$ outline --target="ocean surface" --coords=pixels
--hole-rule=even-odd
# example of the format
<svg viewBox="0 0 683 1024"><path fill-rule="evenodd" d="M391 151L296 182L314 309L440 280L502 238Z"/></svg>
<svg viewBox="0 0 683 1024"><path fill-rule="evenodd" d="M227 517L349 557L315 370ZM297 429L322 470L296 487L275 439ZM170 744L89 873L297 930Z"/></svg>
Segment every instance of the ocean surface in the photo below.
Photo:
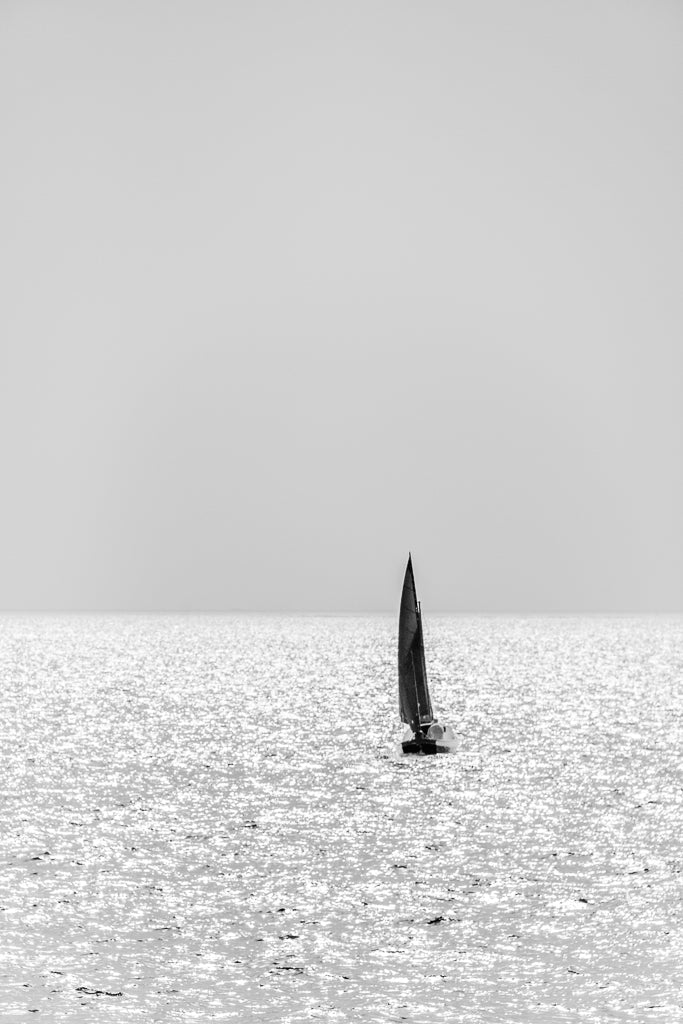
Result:
<svg viewBox="0 0 683 1024"><path fill-rule="evenodd" d="M0 761L0 1020L77 1021L450 1022L679 1022L683 1014L683 618L441 617L425 615L425 634L432 696L460 737L457 753L433 757L400 755L396 688L396 617L191 616L7 617L0 619L1 736Z"/></svg>

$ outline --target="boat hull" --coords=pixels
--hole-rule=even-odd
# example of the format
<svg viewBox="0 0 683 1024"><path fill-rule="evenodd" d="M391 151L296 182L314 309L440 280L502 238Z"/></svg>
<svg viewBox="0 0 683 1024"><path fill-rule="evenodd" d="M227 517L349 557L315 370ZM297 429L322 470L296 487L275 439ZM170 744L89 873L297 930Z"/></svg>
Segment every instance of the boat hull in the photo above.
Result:
<svg viewBox="0 0 683 1024"><path fill-rule="evenodd" d="M417 753L428 754L447 753L449 749L433 741L424 739L420 740L414 739L402 742L402 749L404 753Z"/></svg>
<svg viewBox="0 0 683 1024"><path fill-rule="evenodd" d="M448 725L443 725L435 721L417 735L410 727L406 729L402 738L401 747L404 754L446 754L455 752L458 742L452 727Z"/></svg>

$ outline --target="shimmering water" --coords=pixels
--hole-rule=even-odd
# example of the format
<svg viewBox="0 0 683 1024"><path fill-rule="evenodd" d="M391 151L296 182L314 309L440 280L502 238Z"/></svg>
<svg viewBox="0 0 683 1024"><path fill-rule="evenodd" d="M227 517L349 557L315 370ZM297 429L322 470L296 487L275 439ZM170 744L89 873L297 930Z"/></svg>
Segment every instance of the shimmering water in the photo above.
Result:
<svg viewBox="0 0 683 1024"><path fill-rule="evenodd" d="M533 1022L682 1020L683 916L683 619L427 617L425 638L433 695L455 723L461 745L454 756L399 757L394 617L220 617L8 617L0 621L0 675L2 679L0 963L0 1018L59 1021L210 1020L289 1021Z"/></svg>

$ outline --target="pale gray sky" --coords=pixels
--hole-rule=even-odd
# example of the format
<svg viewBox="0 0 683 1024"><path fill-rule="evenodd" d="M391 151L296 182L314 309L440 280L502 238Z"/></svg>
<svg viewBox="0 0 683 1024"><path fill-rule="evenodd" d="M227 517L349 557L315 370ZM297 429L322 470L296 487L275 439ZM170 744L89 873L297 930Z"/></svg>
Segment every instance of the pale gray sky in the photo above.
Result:
<svg viewBox="0 0 683 1024"><path fill-rule="evenodd" d="M0 608L394 610L409 547L425 608L448 610L683 610L683 189L683 6L675 0L385 0L242 2L195 0L5 0L0 7L0 99L3 125L2 210Z"/></svg>

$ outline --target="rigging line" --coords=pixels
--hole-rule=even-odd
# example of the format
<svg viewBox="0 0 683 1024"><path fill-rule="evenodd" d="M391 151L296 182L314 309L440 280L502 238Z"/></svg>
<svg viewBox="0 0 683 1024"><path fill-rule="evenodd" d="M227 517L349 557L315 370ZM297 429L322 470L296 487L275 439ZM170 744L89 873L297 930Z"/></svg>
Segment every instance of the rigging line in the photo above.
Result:
<svg viewBox="0 0 683 1024"><path fill-rule="evenodd" d="M415 662L414 651L411 647L410 655L411 653L411 660L413 672L413 679L417 709L417 724L416 733L418 732L421 724L422 713L420 704L419 693L417 682L417 674L415 670Z"/></svg>

